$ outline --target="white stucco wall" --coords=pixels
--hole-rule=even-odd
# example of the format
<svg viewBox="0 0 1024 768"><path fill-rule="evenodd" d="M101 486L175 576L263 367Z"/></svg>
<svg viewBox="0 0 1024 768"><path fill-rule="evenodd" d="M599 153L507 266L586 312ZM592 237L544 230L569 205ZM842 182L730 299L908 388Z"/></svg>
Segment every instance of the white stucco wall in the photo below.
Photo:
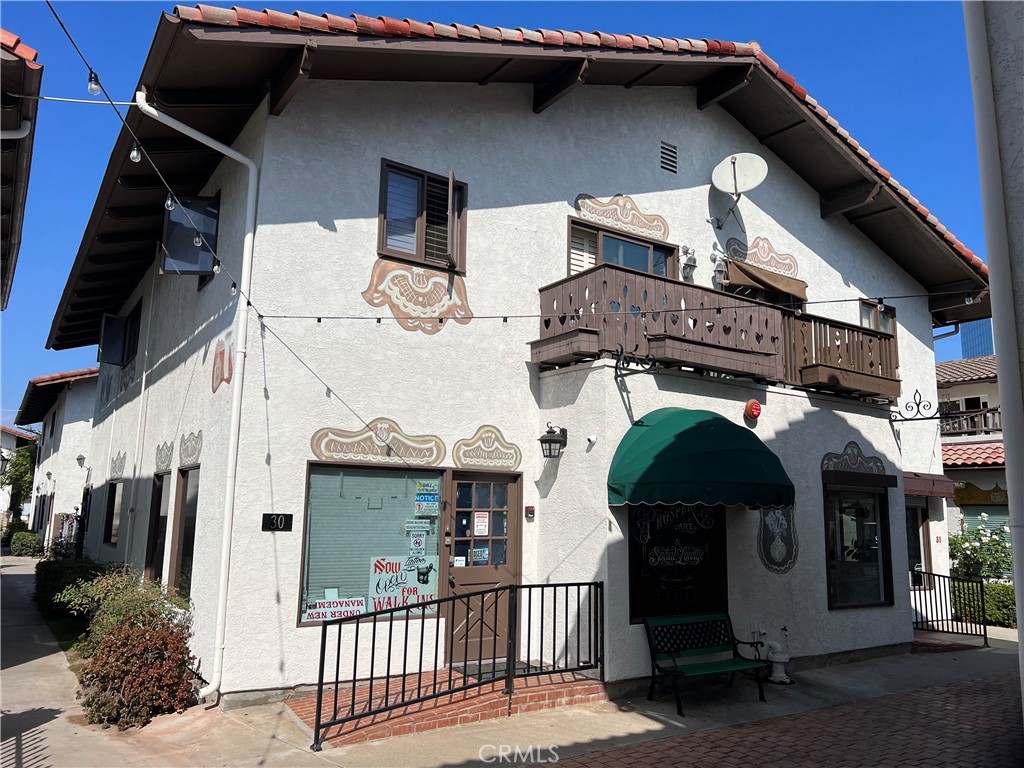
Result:
<svg viewBox="0 0 1024 768"><path fill-rule="evenodd" d="M60 534L61 514L76 514L75 509L80 506L87 473L77 462L77 455L87 455L92 438L92 419L98 380L91 378L72 382L59 395L56 402L44 418L45 438L38 452L33 489L30 528L35 526L36 503L39 496L47 497L52 493L54 498L52 511L46 531L41 535L45 542ZM51 438L51 421L53 425Z"/></svg>
<svg viewBox="0 0 1024 768"><path fill-rule="evenodd" d="M261 184L251 299L266 325L250 314L223 691L288 687L315 681L320 631L297 626L309 439L322 426L353 430L379 416L393 419L410 435L436 435L445 443L449 467L454 443L490 423L522 449L523 504L537 506L537 519L523 525L522 573L525 581L606 579L610 678L644 674L647 655L638 629L624 621L622 513L608 510L605 484L609 461L630 420L607 363L539 374L529 362L529 342L538 337L538 288L566 276L566 224L577 195L629 194L644 211L666 217L672 243L697 249L696 284L711 286L712 250L737 232L707 225L710 171L721 159L740 150L762 153L769 163L769 179L738 206L748 238L763 236L798 260L813 314L857 324L858 298L923 293L922 288L841 217L822 221L817 194L717 107L699 113L691 91L587 87L534 116L530 88L313 82L303 89L281 117L255 117L237 147L261 158ZM766 407L756 432L780 457L797 486L800 557L792 572L778 577L764 570L755 552L757 512L741 512L729 519L730 606L745 637L752 621L773 639L787 626L791 654L812 655L910 640L901 487L889 491L895 606L829 612L826 604L820 458L856 439L866 453L882 457L888 472L942 472L937 422L890 425L886 408L826 395L678 373L628 378L629 400L636 417L663 405L708 408L738 422L744 400L758 396ZM155 447L167 440L175 445L175 468L182 435L204 430L194 593L197 654L210 658L218 571L229 388L210 393L213 343L229 326L235 309L225 274L239 275L243 179L235 168L222 165L206 191L223 190L219 248L226 271L199 294L193 278L147 277L137 293L151 297L153 334L145 309L143 331L149 358L125 392L98 409L90 460L97 488L107 480L112 456L127 453L126 475L138 474L130 558L141 565ZM445 175L450 168L469 188L466 287L474 319L429 336L399 328L386 308L372 308L363 299L376 258L381 157ZM927 298L895 299L903 392L937 400ZM570 445L560 462L544 462L536 442L548 420L570 428ZM126 545L103 551L101 494L95 496L89 552L123 559ZM266 512L295 515L291 533L262 533L259 518ZM680 146L679 173L669 175L657 166L661 140ZM142 368L147 372L147 396L139 397ZM598 437L588 452L585 435Z"/></svg>

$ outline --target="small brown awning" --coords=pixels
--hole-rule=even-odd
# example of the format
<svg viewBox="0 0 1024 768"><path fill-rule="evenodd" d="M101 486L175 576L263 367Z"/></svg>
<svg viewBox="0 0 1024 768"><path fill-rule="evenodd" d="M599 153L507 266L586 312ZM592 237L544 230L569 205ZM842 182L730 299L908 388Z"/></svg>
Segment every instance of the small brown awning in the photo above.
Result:
<svg viewBox="0 0 1024 768"><path fill-rule="evenodd" d="M808 284L801 280L785 276L745 262L728 259L728 280L730 284L766 289L780 292L797 297L803 301L807 300L806 290Z"/></svg>
<svg viewBox="0 0 1024 768"><path fill-rule="evenodd" d="M912 472L904 472L904 495L911 495L928 496L950 498L954 497L954 481L942 475Z"/></svg>

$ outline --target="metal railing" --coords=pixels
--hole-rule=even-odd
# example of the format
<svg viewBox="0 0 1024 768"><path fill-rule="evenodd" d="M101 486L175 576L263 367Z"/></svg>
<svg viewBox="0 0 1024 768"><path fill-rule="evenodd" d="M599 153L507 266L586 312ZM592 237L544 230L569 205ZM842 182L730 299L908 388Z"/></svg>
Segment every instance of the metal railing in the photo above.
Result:
<svg viewBox="0 0 1024 768"><path fill-rule="evenodd" d="M916 570L911 570L910 574L911 586L911 606L914 614L913 625L915 630L969 635L982 637L986 648L988 644L983 580L962 578Z"/></svg>
<svg viewBox="0 0 1024 768"><path fill-rule="evenodd" d="M512 696L517 678L595 670L604 681L604 582L576 582L568 583L504 586L323 622L312 750L319 751L329 729L366 718L485 687Z"/></svg>
<svg viewBox="0 0 1024 768"><path fill-rule="evenodd" d="M941 435L975 435L1002 432L1001 412L999 407L964 411L954 411L943 414L940 419Z"/></svg>

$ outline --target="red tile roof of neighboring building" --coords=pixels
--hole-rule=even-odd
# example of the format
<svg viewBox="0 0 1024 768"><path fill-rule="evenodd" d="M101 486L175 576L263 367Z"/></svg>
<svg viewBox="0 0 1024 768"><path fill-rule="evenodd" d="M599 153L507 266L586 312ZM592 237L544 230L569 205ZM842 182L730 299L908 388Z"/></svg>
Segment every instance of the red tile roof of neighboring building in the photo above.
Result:
<svg viewBox="0 0 1024 768"><path fill-rule="evenodd" d="M22 43L19 36L6 30L0 29L0 46L4 50L25 60L34 68L41 68L41 65L35 63L38 55L36 50Z"/></svg>
<svg viewBox="0 0 1024 768"><path fill-rule="evenodd" d="M83 369L41 376L29 381L24 394L22 402L14 420L14 424L25 425L36 423L43 420L54 405L63 390L77 381L98 377L99 367Z"/></svg>
<svg viewBox="0 0 1024 768"><path fill-rule="evenodd" d="M41 376L30 380L29 385L43 386L60 383L67 383L81 379L97 376L99 371L98 367L76 370L72 371Z"/></svg>
<svg viewBox="0 0 1024 768"><path fill-rule="evenodd" d="M937 218L892 177L820 104L753 41L745 43L706 39L690 39L655 37L643 35L557 30L489 27L480 25L446 24L380 16L375 18L355 14L345 17L324 13L318 16L299 11L288 14L271 10L257 11L236 7L230 9L200 4L194 7L178 5L173 10L178 17L188 21L220 26L241 27L250 26L336 34L349 34L377 37L438 38L580 48L596 47L600 48L653 50L671 54L710 53L722 56L752 56L807 107L814 115L861 157L883 183L889 186L979 274L987 279L988 267L939 222Z"/></svg>
<svg viewBox="0 0 1024 768"><path fill-rule="evenodd" d="M936 374L939 384L948 384L987 380L995 380L997 376L996 355L989 355L980 357L949 361L936 364Z"/></svg>
<svg viewBox="0 0 1024 768"><path fill-rule="evenodd" d="M21 440L30 441L34 441L37 437L33 434L14 429L6 426L0 425L0 432L9 434Z"/></svg>
<svg viewBox="0 0 1024 768"><path fill-rule="evenodd" d="M944 467L1005 466L1004 447L1002 441L998 442L982 442L947 444L942 445L943 461Z"/></svg>

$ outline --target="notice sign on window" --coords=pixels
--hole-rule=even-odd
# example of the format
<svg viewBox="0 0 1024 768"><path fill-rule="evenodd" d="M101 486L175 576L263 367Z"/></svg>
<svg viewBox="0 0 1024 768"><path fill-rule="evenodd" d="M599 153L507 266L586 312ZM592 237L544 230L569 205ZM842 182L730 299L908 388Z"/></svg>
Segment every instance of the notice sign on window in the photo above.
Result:
<svg viewBox="0 0 1024 768"><path fill-rule="evenodd" d="M368 591L371 609L375 611L394 608L414 606L419 603L437 599L438 556L422 556L410 555L403 557L383 556L371 558Z"/></svg>
<svg viewBox="0 0 1024 768"><path fill-rule="evenodd" d="M302 621L320 621L360 615L366 612L366 599L362 596L329 600L323 600L307 605L302 616Z"/></svg>
<svg viewBox="0 0 1024 768"><path fill-rule="evenodd" d="M478 512L480 511L474 513L474 536L479 537L484 537L489 535L489 512Z"/></svg>

